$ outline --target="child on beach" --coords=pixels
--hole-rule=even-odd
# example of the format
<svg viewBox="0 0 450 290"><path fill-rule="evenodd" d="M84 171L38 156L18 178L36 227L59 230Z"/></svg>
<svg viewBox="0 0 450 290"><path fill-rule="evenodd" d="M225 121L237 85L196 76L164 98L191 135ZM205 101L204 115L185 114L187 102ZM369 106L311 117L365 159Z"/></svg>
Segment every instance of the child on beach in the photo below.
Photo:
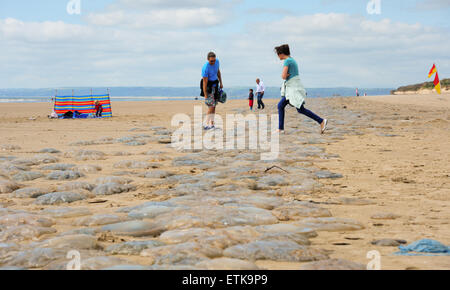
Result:
<svg viewBox="0 0 450 290"><path fill-rule="evenodd" d="M96 111L95 116L96 118L100 118L102 117L103 107L97 99L95 102L95 113Z"/></svg>
<svg viewBox="0 0 450 290"><path fill-rule="evenodd" d="M250 89L249 92L249 106L251 111L253 111L254 101L254 93L253 89Z"/></svg>
<svg viewBox="0 0 450 290"><path fill-rule="evenodd" d="M275 48L275 50L280 60L284 60L284 64L282 76L283 82L281 92L282 99L278 105L279 117L279 132L284 134L285 109L288 104L294 106L300 114L302 114L316 121L320 126L322 135L326 131L328 122L328 120L320 118L320 117L305 108L306 91L303 86L300 79L299 74L298 64L291 56L289 45L285 44Z"/></svg>

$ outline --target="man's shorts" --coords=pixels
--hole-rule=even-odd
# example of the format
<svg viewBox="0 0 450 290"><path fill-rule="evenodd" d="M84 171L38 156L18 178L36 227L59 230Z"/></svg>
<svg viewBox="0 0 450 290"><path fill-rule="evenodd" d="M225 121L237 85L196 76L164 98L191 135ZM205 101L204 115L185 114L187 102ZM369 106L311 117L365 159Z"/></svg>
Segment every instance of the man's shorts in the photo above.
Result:
<svg viewBox="0 0 450 290"><path fill-rule="evenodd" d="M218 90L217 85L219 84L214 84L212 87L210 92L208 92L208 96L205 100L205 104L209 107L216 107L218 103L219 99Z"/></svg>
<svg viewBox="0 0 450 290"><path fill-rule="evenodd" d="M215 98L214 94L210 94L205 100L205 104L209 107L216 107L218 103L218 102Z"/></svg>

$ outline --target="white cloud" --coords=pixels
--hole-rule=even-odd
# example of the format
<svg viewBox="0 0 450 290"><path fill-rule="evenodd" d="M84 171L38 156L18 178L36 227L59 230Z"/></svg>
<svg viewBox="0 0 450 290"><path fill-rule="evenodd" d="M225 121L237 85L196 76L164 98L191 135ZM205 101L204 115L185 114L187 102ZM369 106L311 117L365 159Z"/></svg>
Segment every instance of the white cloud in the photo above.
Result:
<svg viewBox="0 0 450 290"><path fill-rule="evenodd" d="M106 26L118 26L118 25L136 29L147 28L162 28L166 29L175 28L179 29L192 28L205 28L218 25L222 23L226 19L226 15L213 8L197 8L195 9L173 9L157 10L140 13L136 13L120 10L95 14L90 14L87 18L88 22L95 25Z"/></svg>
<svg viewBox="0 0 450 290"><path fill-rule="evenodd" d="M200 78L200 70L209 50L215 50L220 58L226 86L237 85L253 85L255 77L262 77L267 85L276 86L280 84L281 63L273 52L275 46L284 43L291 44L293 56L300 62L301 76L307 87L362 86L394 86L426 80L426 75L432 63L436 62L440 69L441 78L445 77L450 68L448 53L450 46L449 32L438 30L418 24L401 23L386 19L375 21L359 16L331 13L297 17L287 16L277 21L250 23L243 30L221 34L214 30L207 30L193 27L188 17L176 25L167 27L162 20L151 25L144 21L136 29L118 14L121 24L108 24L105 19L103 25L94 25L91 21L82 26L60 22L26 22L11 18L0 20L0 61L2 65L0 72L0 87L115 86L197 86ZM179 29L188 22L190 29Z"/></svg>
<svg viewBox="0 0 450 290"><path fill-rule="evenodd" d="M439 10L446 9L450 8L450 1L446 0L421 0L423 1L419 1L416 5L416 8L421 10L425 9L426 10Z"/></svg>
<svg viewBox="0 0 450 290"><path fill-rule="evenodd" d="M120 0L118 4L119 6L134 9L138 9L161 8L186 8L190 8L195 7L193 8L204 7L214 7L222 4L228 1L216 0Z"/></svg>
<svg viewBox="0 0 450 290"><path fill-rule="evenodd" d="M2 65L0 72L0 87L40 87L122 85L133 85L137 86L150 85L156 86L173 84L180 77L180 83L175 85L186 85L185 78L179 72L189 71L189 76L200 75L197 68L203 64L206 52L202 53L202 48L208 50L214 47L209 34L201 31L180 31L155 30L150 33L148 31L98 27L90 25L75 25L59 22L53 22L29 23L10 18L5 20L0 20L0 61Z"/></svg>
<svg viewBox="0 0 450 290"><path fill-rule="evenodd" d="M450 46L449 32L445 30L437 30L418 24L410 24L395 22L388 19L373 21L361 16L329 13L331 14L320 14L297 17L288 16L281 20L269 23L262 22L250 25L249 30L256 32L251 35L260 36L259 39L251 39L248 44L249 50L253 43L269 42L272 47L279 44L286 43L291 44L293 56L299 59L305 82L311 86L349 86L353 85L376 86L395 86L400 83L416 82L423 79L424 73L433 62L440 62L442 72L450 68L448 53Z"/></svg>
<svg viewBox="0 0 450 290"><path fill-rule="evenodd" d="M7 18L3 20L0 18L0 36L5 39L16 40L40 42L63 41L71 40L75 38L79 41L83 39L90 39L93 35L94 31L89 27L81 25L68 24L62 21L52 22L48 21L42 22L26 22L11 18Z"/></svg>
<svg viewBox="0 0 450 290"><path fill-rule="evenodd" d="M179 29L202 28L208 28L222 24L232 16L232 8L237 4L241 2L241 0L161 0L120 0L111 5L103 12L90 14L85 18L90 24L105 26L122 26L135 29L149 28L170 29L174 28Z"/></svg>

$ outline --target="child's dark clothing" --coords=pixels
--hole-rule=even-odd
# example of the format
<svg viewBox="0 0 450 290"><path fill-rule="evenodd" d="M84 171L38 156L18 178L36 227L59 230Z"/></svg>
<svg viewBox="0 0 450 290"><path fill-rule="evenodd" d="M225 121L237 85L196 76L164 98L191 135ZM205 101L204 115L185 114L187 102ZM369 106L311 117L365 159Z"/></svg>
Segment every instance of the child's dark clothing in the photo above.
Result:
<svg viewBox="0 0 450 290"><path fill-rule="evenodd" d="M96 115L97 119L98 117L102 117L103 108L101 104L96 104L95 107Z"/></svg>

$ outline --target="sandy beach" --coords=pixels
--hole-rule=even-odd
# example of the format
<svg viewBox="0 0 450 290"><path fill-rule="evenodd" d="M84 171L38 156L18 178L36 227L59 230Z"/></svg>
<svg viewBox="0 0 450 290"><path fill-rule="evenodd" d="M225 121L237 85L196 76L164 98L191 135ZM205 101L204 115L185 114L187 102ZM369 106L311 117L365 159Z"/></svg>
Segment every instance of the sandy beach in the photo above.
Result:
<svg viewBox="0 0 450 290"><path fill-rule="evenodd" d="M404 95L352 98L309 99L306 106L331 121L326 135L320 135L318 126L291 108L287 109L286 135L280 135L280 157L274 161L260 161L258 152L250 150L180 152L170 146L171 121L174 114L183 113L193 116L194 106L204 104L199 101L116 102L112 104L113 118L98 120L48 120L52 103L17 104L0 104L0 267L36 269L65 269L68 262L67 252L73 250L81 252L81 268L86 269L287 269L365 269L370 260L366 253L374 251L381 253L381 269L450 269L450 256L397 256L399 241L409 244L421 239L432 239L450 245L450 95ZM218 114L248 114L247 100L230 102L217 108ZM267 110L261 113L276 114L277 100L267 100ZM384 240L384 245L372 245L373 241Z"/></svg>

